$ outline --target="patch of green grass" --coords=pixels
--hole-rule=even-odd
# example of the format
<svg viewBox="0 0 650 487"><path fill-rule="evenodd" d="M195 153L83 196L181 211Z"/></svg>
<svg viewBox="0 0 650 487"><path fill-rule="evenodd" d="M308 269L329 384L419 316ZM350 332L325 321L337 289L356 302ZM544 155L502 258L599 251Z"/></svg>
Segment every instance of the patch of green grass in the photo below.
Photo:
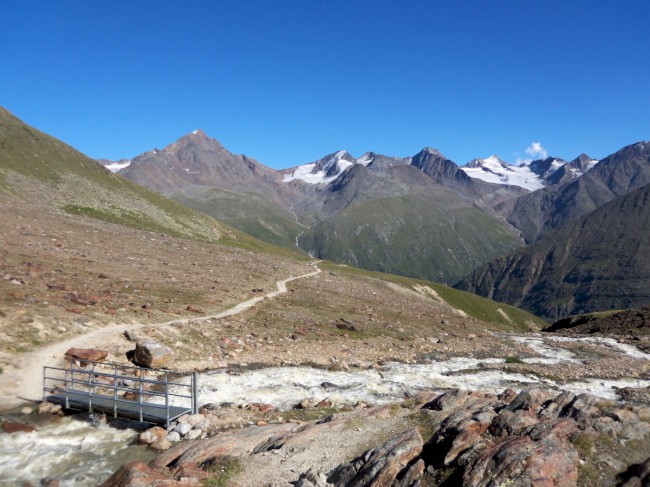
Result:
<svg viewBox="0 0 650 487"><path fill-rule="evenodd" d="M571 440L579 454L581 458L585 458L586 459L591 458L594 453L594 439L593 435L581 432L573 436Z"/></svg>
<svg viewBox="0 0 650 487"><path fill-rule="evenodd" d="M70 214L84 216L97 219L109 223L118 224L142 230L160 233L165 233L172 236L182 236L179 232L164 226L148 218L144 215L139 215L127 210L117 208L113 211L69 204L62 207L64 211Z"/></svg>
<svg viewBox="0 0 650 487"><path fill-rule="evenodd" d="M311 408L305 409L299 408L295 408L284 411L281 415L286 420L294 420L307 422L322 419L332 414L340 412L337 408L333 407L327 408Z"/></svg>
<svg viewBox="0 0 650 487"><path fill-rule="evenodd" d="M243 471L243 466L238 458L227 456L221 456L211 460L202 466L211 475L203 481L203 487L227 487L231 478Z"/></svg>
<svg viewBox="0 0 650 487"><path fill-rule="evenodd" d="M450 305L465 312L469 316L479 320L494 323L500 325L499 329L506 331L529 331L531 322L538 327L545 324L543 320L528 312L503 303L499 303L473 294L428 281L362 269L323 261L318 265L324 270L349 276L374 278L400 285L412 290L415 285L425 285L431 288L445 301ZM498 309L506 313L510 320L501 314Z"/></svg>
<svg viewBox="0 0 650 487"><path fill-rule="evenodd" d="M409 421L415 426L417 426L425 443L430 440L437 430L437 423L434 422L426 411L421 410L408 415Z"/></svg>
<svg viewBox="0 0 650 487"><path fill-rule="evenodd" d="M509 356L505 358L505 363L510 364L519 364L524 363L521 359L515 356Z"/></svg>
<svg viewBox="0 0 650 487"><path fill-rule="evenodd" d="M445 190L436 195L410 194L357 203L339 212L304 232L300 239L302 246L319 256L337 262L348 263L362 268L448 283L454 283L479 265L516 248L521 245L520 240L504 229L503 225L476 208L470 207L453 192Z"/></svg>

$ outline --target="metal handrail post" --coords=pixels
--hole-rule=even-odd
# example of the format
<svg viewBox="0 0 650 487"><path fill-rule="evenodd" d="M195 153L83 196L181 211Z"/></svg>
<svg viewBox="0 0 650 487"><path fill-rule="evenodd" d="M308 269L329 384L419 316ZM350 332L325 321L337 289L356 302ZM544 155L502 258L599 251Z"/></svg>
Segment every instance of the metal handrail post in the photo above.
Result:
<svg viewBox="0 0 650 487"><path fill-rule="evenodd" d="M92 369L93 373L88 373L88 395L89 399L88 412L92 414L92 380L94 373L95 368L95 364L93 363Z"/></svg>
<svg viewBox="0 0 650 487"><path fill-rule="evenodd" d="M69 403L69 393L70 385L71 383L73 388L74 386L74 378L73 363L71 358L70 361L70 376L68 381L68 375L66 370L65 395L66 401L65 400L66 405L66 409L69 409L70 404Z"/></svg>
<svg viewBox="0 0 650 487"><path fill-rule="evenodd" d="M142 423L143 419L143 413L142 394L143 391L142 386L142 382L143 370L141 367L140 371L139 388L139 418Z"/></svg>
<svg viewBox="0 0 650 487"><path fill-rule="evenodd" d="M192 388L191 392L192 398L192 410L193 414L198 414L198 372L194 371L192 375Z"/></svg>
<svg viewBox="0 0 650 487"><path fill-rule="evenodd" d="M166 422L165 426L169 428L169 416L170 418L169 409L169 404L168 375L167 373L164 374L165 390L165 400L166 418Z"/></svg>
<svg viewBox="0 0 650 487"><path fill-rule="evenodd" d="M118 383L117 376L118 376L117 371L117 363L114 368L113 388L114 390L114 401L113 405L114 413L114 418L117 418L117 381Z"/></svg>

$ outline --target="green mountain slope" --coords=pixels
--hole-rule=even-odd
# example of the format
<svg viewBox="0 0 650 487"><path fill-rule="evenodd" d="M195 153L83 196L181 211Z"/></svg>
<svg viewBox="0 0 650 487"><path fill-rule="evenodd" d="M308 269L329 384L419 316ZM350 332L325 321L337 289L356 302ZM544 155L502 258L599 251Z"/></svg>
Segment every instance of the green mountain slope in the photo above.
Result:
<svg viewBox="0 0 650 487"><path fill-rule="evenodd" d="M82 215L146 230L211 241L217 240L224 229L210 217L189 209L108 171L98 163L56 139L28 126L4 109L0 107L0 183L3 190L28 199L35 204L57 207L67 212Z"/></svg>
<svg viewBox="0 0 650 487"><path fill-rule="evenodd" d="M519 240L481 210L471 207L454 207L449 200L446 205L434 204L431 197L420 195L408 195L400 197L379 199L350 206L300 235L300 245L316 257L368 269L448 283L453 282L480 264L519 246Z"/></svg>

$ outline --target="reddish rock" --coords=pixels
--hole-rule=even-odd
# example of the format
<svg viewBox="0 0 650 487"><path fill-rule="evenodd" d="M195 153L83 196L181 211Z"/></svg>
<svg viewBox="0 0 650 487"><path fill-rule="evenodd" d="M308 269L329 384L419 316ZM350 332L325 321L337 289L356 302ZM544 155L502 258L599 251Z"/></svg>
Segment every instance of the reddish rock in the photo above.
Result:
<svg viewBox="0 0 650 487"><path fill-rule="evenodd" d="M508 406L507 409L511 411L522 410L532 411L536 413L544 403L550 400L553 396L551 392L540 388L530 387L520 392Z"/></svg>
<svg viewBox="0 0 650 487"><path fill-rule="evenodd" d="M265 413L279 410L274 405L270 404L262 404L259 409L260 412Z"/></svg>
<svg viewBox="0 0 650 487"><path fill-rule="evenodd" d="M141 444L145 444L149 445L155 441L161 438L166 438L167 432L163 427L155 426L139 434L138 443Z"/></svg>
<svg viewBox="0 0 650 487"><path fill-rule="evenodd" d="M505 390L500 394L499 394L497 398L501 401L507 404L511 403L517 396L517 392L510 388Z"/></svg>
<svg viewBox="0 0 650 487"><path fill-rule="evenodd" d="M330 398L325 398L327 399L322 400L315 405L316 408L331 408L333 404L331 400L328 399Z"/></svg>
<svg viewBox="0 0 650 487"><path fill-rule="evenodd" d="M82 363L89 362L99 362L103 361L107 358L109 354L109 350L99 349L91 349L69 348L65 353L65 359L68 361L78 361Z"/></svg>
<svg viewBox="0 0 650 487"><path fill-rule="evenodd" d="M452 389L442 394L423 406L424 409L443 410L453 408L458 408L466 402L469 395L468 391L455 388L457 389Z"/></svg>
<svg viewBox="0 0 650 487"><path fill-rule="evenodd" d="M1 427L2 431L9 434L13 433L22 432L30 432L35 431L34 427L28 424L12 421L3 421Z"/></svg>
<svg viewBox="0 0 650 487"><path fill-rule="evenodd" d="M512 436L497 444L487 448L473 459L466 468L463 477L463 485L470 485L474 487L484 487L496 485L516 485L542 487L575 487L578 475L578 465L579 461L577 453L566 441L559 439L554 435L548 435L541 441L537 442L526 436Z"/></svg>
<svg viewBox="0 0 650 487"><path fill-rule="evenodd" d="M520 434L528 427L538 424L539 420L531 411L522 410L512 411L505 409L500 412L493 420L489 428L490 433L497 437L502 437L515 434Z"/></svg>
<svg viewBox="0 0 650 487"><path fill-rule="evenodd" d="M122 466L108 479L100 487L191 487L196 487L197 483L195 479L178 481L151 468L141 461L135 461Z"/></svg>
<svg viewBox="0 0 650 487"><path fill-rule="evenodd" d="M171 475L177 480L185 480L196 479L201 481L204 480L210 476L207 472L199 467L199 465L194 462L185 462L175 467L171 471Z"/></svg>
<svg viewBox="0 0 650 487"><path fill-rule="evenodd" d="M464 431L456 436L453 440L452 444L443 461L444 465L449 465L459 456L466 451L470 449L473 445L477 443L481 437L481 435L473 431Z"/></svg>
<svg viewBox="0 0 650 487"><path fill-rule="evenodd" d="M165 437L163 438L159 438L155 440L151 443L149 444L149 448L156 451L165 451L172 447L172 442Z"/></svg>
<svg viewBox="0 0 650 487"><path fill-rule="evenodd" d="M408 476L412 478L411 486L420 479L414 477L419 472L423 472L424 465L417 462L419 466L412 470L411 462L421 454L423 445L422 437L417 429L412 429L390 440L383 445L367 452L348 463L341 464L330 472L327 481L335 485L343 485L351 487L400 485L395 479Z"/></svg>

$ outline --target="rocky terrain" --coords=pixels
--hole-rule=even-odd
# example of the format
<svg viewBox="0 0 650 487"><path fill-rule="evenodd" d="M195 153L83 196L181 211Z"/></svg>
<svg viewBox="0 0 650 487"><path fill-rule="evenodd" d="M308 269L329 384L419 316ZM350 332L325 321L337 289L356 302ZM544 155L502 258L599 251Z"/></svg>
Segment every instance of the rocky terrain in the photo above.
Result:
<svg viewBox="0 0 650 487"><path fill-rule="evenodd" d="M55 411L41 399L44 365L66 365L66 354L79 361L84 348L99 350L101 359L125 365L141 361L137 352L152 342L167 354L162 365L178 372L200 372L204 398L202 413L140 436L142 462L120 468L106 485L369 485L534 485L617 485L642 485L647 476L649 377L648 343L637 313L616 316L626 330L607 338L537 334L545 322L525 311L434 283L311 259L302 253L268 245L197 212L180 206L106 171L88 158L2 113L12 137L3 139L0 179L0 366L2 445L10 445L0 466L4 476L17 474L8 456L39 449L35 445L42 430L55 429L42 443L66 447L50 438L76 436L67 454L73 463L93 442L93 433L44 417ZM428 171L426 187L434 187L436 178L454 178L459 187L468 184L442 155L430 151L419 159L420 168L402 167L405 173ZM67 482L64 472L15 480L32 482L56 476ZM134 436L108 434L99 426L105 442L114 436L124 445ZM47 450L41 458L64 456ZM376 166L385 176L395 169ZM361 177L343 192L364 183Z"/></svg>
<svg viewBox="0 0 650 487"><path fill-rule="evenodd" d="M506 390L497 395L489 392L453 389L442 394L422 392L400 404L376 407L359 404L350 411L340 411L309 422L287 421L275 410L267 408L255 426L222 432L204 440L181 442L160 454L148 464L137 462L124 465L103 486L147 485L208 485L212 478L240 486L282 486L295 485L304 487L392 485L397 486L434 485L553 485L560 486L587 485L645 485L650 479L648 452L650 448L650 408L601 400L588 394L556 393L538 387L517 392ZM224 410L219 408L201 415L186 417L180 424L218 424L215 418ZM147 432L140 436L142 442L157 436Z"/></svg>
<svg viewBox="0 0 650 487"><path fill-rule="evenodd" d="M591 334L615 336L634 336L641 340L646 338L650 333L650 309L646 306L639 309L618 310L574 316L559 320L543 330L545 332L560 332L564 334L579 335L587 335Z"/></svg>

